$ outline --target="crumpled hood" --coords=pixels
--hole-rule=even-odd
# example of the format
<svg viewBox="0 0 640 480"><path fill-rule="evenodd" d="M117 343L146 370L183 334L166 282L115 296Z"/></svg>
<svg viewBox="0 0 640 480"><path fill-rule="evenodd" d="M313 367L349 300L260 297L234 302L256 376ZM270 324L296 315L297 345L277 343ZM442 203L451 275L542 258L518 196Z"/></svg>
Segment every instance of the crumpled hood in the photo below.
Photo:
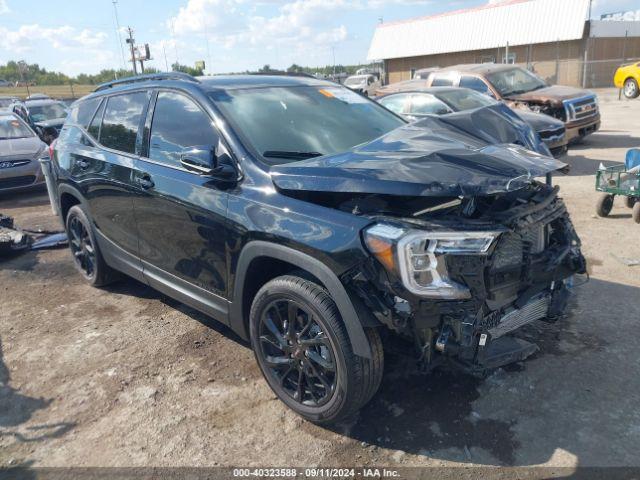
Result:
<svg viewBox="0 0 640 480"><path fill-rule="evenodd" d="M563 100L582 97L591 94L589 91L569 86L555 85L520 94L510 95L506 96L509 100L538 102L545 103L550 103L557 106L561 105Z"/></svg>
<svg viewBox="0 0 640 480"><path fill-rule="evenodd" d="M496 145L470 134L439 117L428 117L421 121L400 127L379 138L345 152L271 167L272 179L277 188L284 190L326 192L386 194L408 196L462 196L485 195L515 190L530 184L533 179L565 167L566 164L515 145Z"/></svg>
<svg viewBox="0 0 640 480"><path fill-rule="evenodd" d="M12 139L0 140L0 159L7 157L20 157L33 155L34 157L47 146L35 135L31 137Z"/></svg>

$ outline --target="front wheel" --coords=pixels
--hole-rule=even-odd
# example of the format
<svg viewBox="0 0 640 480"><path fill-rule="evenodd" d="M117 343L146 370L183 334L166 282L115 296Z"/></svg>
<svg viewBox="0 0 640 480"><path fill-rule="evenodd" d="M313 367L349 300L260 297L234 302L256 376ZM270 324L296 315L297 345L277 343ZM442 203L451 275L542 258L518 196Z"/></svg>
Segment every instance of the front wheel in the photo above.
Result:
<svg viewBox="0 0 640 480"><path fill-rule="evenodd" d="M608 216L612 209L614 202L614 195L609 194L605 193L602 193L599 198L596 205L596 212L598 216L603 217Z"/></svg>
<svg viewBox="0 0 640 480"><path fill-rule="evenodd" d="M623 89L625 97L631 99L637 98L640 94L640 90L638 84L636 80L632 78L629 78L625 81Z"/></svg>
<svg viewBox="0 0 640 480"><path fill-rule="evenodd" d="M325 289L314 282L295 276L287 275L271 280L260 289L253 302L250 314L250 330L252 347L258 363L267 382L278 398L299 415L314 423L332 423L351 415L367 403L379 387L382 378L383 364L382 344L376 330L367 328L366 333L372 352L372 359L367 359L354 355L346 330L335 304Z"/></svg>

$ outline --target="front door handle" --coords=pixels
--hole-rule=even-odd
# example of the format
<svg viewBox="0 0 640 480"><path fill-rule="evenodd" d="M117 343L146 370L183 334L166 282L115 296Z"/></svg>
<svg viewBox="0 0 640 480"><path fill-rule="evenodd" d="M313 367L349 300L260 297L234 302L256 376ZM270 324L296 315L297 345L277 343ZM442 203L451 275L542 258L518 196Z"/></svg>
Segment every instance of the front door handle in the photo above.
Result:
<svg viewBox="0 0 640 480"><path fill-rule="evenodd" d="M138 178L138 184L144 189L149 189L154 187L154 185L155 185L150 176L146 175L145 176Z"/></svg>

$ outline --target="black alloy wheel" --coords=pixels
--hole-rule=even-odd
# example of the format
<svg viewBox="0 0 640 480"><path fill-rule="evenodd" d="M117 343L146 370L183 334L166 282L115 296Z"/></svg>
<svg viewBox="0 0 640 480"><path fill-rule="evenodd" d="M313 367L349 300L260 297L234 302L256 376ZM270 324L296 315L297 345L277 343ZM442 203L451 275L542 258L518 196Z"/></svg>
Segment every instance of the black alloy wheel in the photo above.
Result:
<svg viewBox="0 0 640 480"><path fill-rule="evenodd" d="M309 310L292 299L280 299L271 302L263 311L260 320L259 331L260 353L269 373L277 382L283 391L295 401L303 405L314 407L322 406L330 400L336 389L337 377L336 356L328 337Z"/></svg>
<svg viewBox="0 0 640 480"><path fill-rule="evenodd" d="M91 223L88 216L80 205L74 205L68 211L65 221L66 229L70 250L72 254L75 267L89 284L96 287L108 285L119 278L119 274L105 263L93 232L91 229Z"/></svg>
<svg viewBox="0 0 640 480"><path fill-rule="evenodd" d="M76 265L87 279L94 279L96 271L96 254L92 240L87 227L78 216L73 216L69 221L68 227L69 231L69 245L75 261Z"/></svg>
<svg viewBox="0 0 640 480"><path fill-rule="evenodd" d="M382 379L384 362L382 343L376 328L363 329L371 353L370 358L355 355L350 339L336 304L325 288L314 280L295 275L284 275L270 280L261 287L254 297L249 315L249 325L251 344L258 364L269 386L280 400L297 414L312 422L320 424L334 423L350 416L370 400L378 389Z"/></svg>

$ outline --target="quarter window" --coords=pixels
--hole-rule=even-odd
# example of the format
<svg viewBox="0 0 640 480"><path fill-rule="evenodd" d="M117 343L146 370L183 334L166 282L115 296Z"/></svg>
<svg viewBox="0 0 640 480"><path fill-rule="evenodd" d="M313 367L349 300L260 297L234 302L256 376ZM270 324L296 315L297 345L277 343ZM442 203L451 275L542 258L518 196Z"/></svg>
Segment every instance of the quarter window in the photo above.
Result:
<svg viewBox="0 0 640 480"><path fill-rule="evenodd" d="M148 101L148 92L137 92L135 93L119 95L108 98L107 104L103 119L102 126L100 133L100 143L106 147L114 149L123 152L133 154L136 150L136 139L142 114Z"/></svg>
<svg viewBox="0 0 640 480"><path fill-rule="evenodd" d="M71 110L70 116L70 120L75 123L85 128L88 126L100 102L101 98L95 98L89 100L83 101L73 106Z"/></svg>
<svg viewBox="0 0 640 480"><path fill-rule="evenodd" d="M92 121L87 130L92 137L97 140L99 138L100 128L104 111L106 101L103 101L98 109L98 110L94 116Z"/></svg>
<svg viewBox="0 0 640 480"><path fill-rule="evenodd" d="M158 94L153 116L150 139L149 158L173 166L179 166L181 152L189 147L200 146L215 146L218 142L218 136L212 124L211 118L192 100L181 94L163 91Z"/></svg>

